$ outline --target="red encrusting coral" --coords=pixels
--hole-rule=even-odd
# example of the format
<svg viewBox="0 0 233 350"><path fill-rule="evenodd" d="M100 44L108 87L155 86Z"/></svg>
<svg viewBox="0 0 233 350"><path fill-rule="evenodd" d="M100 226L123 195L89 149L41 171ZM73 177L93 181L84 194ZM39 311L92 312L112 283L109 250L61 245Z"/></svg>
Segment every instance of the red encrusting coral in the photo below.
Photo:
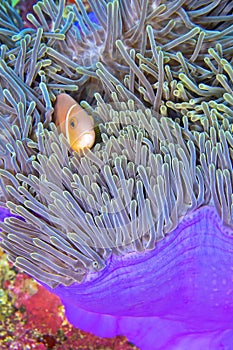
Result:
<svg viewBox="0 0 233 350"><path fill-rule="evenodd" d="M27 350L31 349L42 350L68 350L72 349L79 350L90 349L97 350L125 350L136 349L136 347L130 344L125 337L118 337L110 339L106 338L100 338L75 328L69 324L64 314L64 309L58 297L52 294L34 280L16 269L7 261L6 256L0 251L0 317L0 350Z"/></svg>

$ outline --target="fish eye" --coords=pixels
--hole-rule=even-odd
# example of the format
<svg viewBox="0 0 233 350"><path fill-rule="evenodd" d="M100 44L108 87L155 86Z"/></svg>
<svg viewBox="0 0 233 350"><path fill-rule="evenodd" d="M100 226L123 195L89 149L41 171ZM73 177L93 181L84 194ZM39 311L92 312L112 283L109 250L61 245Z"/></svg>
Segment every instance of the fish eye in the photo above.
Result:
<svg viewBox="0 0 233 350"><path fill-rule="evenodd" d="M72 129L76 128L77 124L75 118L71 118L69 124Z"/></svg>

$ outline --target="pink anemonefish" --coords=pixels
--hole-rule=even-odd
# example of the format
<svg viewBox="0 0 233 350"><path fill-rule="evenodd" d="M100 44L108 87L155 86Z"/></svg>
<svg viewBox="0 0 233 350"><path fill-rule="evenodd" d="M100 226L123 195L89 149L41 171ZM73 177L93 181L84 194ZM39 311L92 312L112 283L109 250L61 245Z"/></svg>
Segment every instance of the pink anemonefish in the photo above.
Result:
<svg viewBox="0 0 233 350"><path fill-rule="evenodd" d="M55 105L54 110L54 121L60 132L62 132L67 139L72 149L77 152L86 147L91 148L95 141L94 121L92 116L88 115L87 113L72 97L65 93L62 93L57 96Z"/></svg>

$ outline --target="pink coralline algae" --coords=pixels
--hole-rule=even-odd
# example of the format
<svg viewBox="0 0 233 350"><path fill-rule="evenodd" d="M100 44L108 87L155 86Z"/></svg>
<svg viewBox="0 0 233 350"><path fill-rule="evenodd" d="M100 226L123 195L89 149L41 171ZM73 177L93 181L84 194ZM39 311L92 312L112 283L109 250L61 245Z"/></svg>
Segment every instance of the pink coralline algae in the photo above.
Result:
<svg viewBox="0 0 233 350"><path fill-rule="evenodd" d="M79 350L132 350L137 348L129 343L125 337L105 338L100 338L88 333L73 327L67 320L64 313L64 309L58 297L48 291L34 280L25 274L19 271L7 262L5 254L0 250L0 301L1 305L0 312L0 350L24 350L28 349L43 350L68 350L72 349Z"/></svg>

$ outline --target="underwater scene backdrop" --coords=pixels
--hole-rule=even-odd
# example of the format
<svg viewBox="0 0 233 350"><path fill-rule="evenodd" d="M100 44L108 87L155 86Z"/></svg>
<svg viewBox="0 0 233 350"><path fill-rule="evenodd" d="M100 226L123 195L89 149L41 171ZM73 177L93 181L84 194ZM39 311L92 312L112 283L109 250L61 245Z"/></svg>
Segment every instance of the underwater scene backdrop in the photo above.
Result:
<svg viewBox="0 0 233 350"><path fill-rule="evenodd" d="M30 294L38 288L40 295L47 293L41 286L60 298L55 305L73 326L101 337L126 336L109 343L98 343L100 347L150 350L165 349L170 350L233 349L233 65L233 2L229 0L87 0L61 1L47 0L13 3L9 0L0 0L0 203L2 210L0 227L1 246L13 266L8 279L2 278L2 303L14 295L5 293L5 285L12 289L11 275L20 281L22 270L41 284L29 286ZM6 263L2 260L3 272L8 270ZM85 340L82 346L88 348L89 340ZM47 337L43 344L47 346L51 339ZM43 299L49 300L49 293Z"/></svg>

